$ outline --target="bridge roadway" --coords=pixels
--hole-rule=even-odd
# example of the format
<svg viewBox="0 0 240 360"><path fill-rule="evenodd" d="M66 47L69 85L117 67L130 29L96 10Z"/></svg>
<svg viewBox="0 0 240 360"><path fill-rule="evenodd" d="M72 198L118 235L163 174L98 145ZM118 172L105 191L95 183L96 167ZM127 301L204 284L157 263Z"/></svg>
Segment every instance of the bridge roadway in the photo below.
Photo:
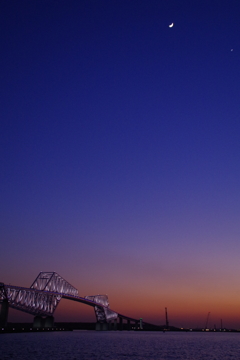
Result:
<svg viewBox="0 0 240 360"><path fill-rule="evenodd" d="M58 297L59 297L59 301L62 298L67 300L79 302L89 306L96 307L109 310L114 313L116 314L120 321L120 324L122 324L122 321L125 320L130 324L132 322L137 326L139 327L140 320L119 313L100 303L75 295L70 295L68 294L51 291L49 291L34 289L23 287L12 285L8 285L4 284L4 287L12 290L14 289L17 291L22 291L26 292L33 291L36 293L44 294L47 296L52 295ZM148 328L152 328L154 329L159 327L157 325L149 324L151 323L142 322L142 325L146 326ZM20 308L18 306L11 305L9 306L28 313L32 313L29 310ZM32 312L33 315L36 315L36 313Z"/></svg>

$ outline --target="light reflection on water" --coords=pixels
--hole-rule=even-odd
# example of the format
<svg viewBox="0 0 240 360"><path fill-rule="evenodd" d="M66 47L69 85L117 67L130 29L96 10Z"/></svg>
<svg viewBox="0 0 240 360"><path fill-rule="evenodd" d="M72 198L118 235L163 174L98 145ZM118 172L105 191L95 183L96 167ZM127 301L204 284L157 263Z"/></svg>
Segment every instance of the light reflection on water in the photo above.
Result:
<svg viewBox="0 0 240 360"><path fill-rule="evenodd" d="M160 332L128 332L112 331L106 332L84 331L76 331L72 332L30 333L4 334L0 334L0 359L20 359L18 360L34 359L44 360L48 359L91 360L95 359L124 360L130 359L147 360L145 359L168 360L174 359L181 360L189 359L194 360L202 359L217 360L236 360L240 358L240 333L188 333L168 332L164 333Z"/></svg>

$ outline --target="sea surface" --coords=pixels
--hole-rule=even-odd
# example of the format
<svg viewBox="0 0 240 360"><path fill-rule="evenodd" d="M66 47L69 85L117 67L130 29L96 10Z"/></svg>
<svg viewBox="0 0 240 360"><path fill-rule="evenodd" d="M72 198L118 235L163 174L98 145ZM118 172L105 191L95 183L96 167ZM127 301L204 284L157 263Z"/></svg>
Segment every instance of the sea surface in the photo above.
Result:
<svg viewBox="0 0 240 360"><path fill-rule="evenodd" d="M173 359L184 360L188 359L195 360L201 360L205 359L214 360L225 360L227 359L236 360L240 359L240 333L207 333L189 332L185 333L173 332L144 332L110 331L106 332L86 331L74 331L72 332L27 333L3 334L0 335L0 359L37 360L63 359L74 360L93 360L97 359L104 360L122 360L133 359L144 360L148 359L165 360L169 360Z"/></svg>

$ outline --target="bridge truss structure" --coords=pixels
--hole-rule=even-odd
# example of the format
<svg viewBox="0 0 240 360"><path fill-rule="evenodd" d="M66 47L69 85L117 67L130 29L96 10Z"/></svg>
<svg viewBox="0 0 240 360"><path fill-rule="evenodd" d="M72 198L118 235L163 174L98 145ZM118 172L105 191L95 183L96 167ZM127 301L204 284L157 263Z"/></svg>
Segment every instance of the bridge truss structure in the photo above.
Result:
<svg viewBox="0 0 240 360"><path fill-rule="evenodd" d="M36 316L52 317L59 303L62 298L80 302L90 306L94 307L96 318L98 323L107 323L117 319L119 314L110 309L107 295L99 295L80 297L78 294L78 290L55 272L40 272L37 277L29 288L22 287L3 284L5 283L0 283L0 303L2 303L2 311L3 309L3 304L8 307L16 309ZM2 313L0 317L4 316Z"/></svg>
<svg viewBox="0 0 240 360"><path fill-rule="evenodd" d="M1 286L0 295L0 301L6 298L10 307L36 316L38 315L45 316L52 316L58 305L61 299L63 294L74 295L78 295L78 290L61 277L61 276L54 272L40 272L30 288L26 288L15 286L9 285L5 285Z"/></svg>

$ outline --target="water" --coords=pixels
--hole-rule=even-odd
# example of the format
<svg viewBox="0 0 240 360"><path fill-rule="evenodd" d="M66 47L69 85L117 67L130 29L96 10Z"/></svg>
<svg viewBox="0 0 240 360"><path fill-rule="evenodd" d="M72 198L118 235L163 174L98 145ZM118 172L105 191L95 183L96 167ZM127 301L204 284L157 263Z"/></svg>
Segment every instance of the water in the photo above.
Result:
<svg viewBox="0 0 240 360"><path fill-rule="evenodd" d="M240 358L240 333L200 333L192 332L188 333L168 332L164 333L160 332L125 332L114 331L106 332L84 331L76 331L72 332L30 333L0 334L0 359L37 360L50 360L48 359L69 360L124 360L131 359L144 360L148 359L155 360L184 360L188 359L195 360L201 359L218 360L236 360Z"/></svg>

